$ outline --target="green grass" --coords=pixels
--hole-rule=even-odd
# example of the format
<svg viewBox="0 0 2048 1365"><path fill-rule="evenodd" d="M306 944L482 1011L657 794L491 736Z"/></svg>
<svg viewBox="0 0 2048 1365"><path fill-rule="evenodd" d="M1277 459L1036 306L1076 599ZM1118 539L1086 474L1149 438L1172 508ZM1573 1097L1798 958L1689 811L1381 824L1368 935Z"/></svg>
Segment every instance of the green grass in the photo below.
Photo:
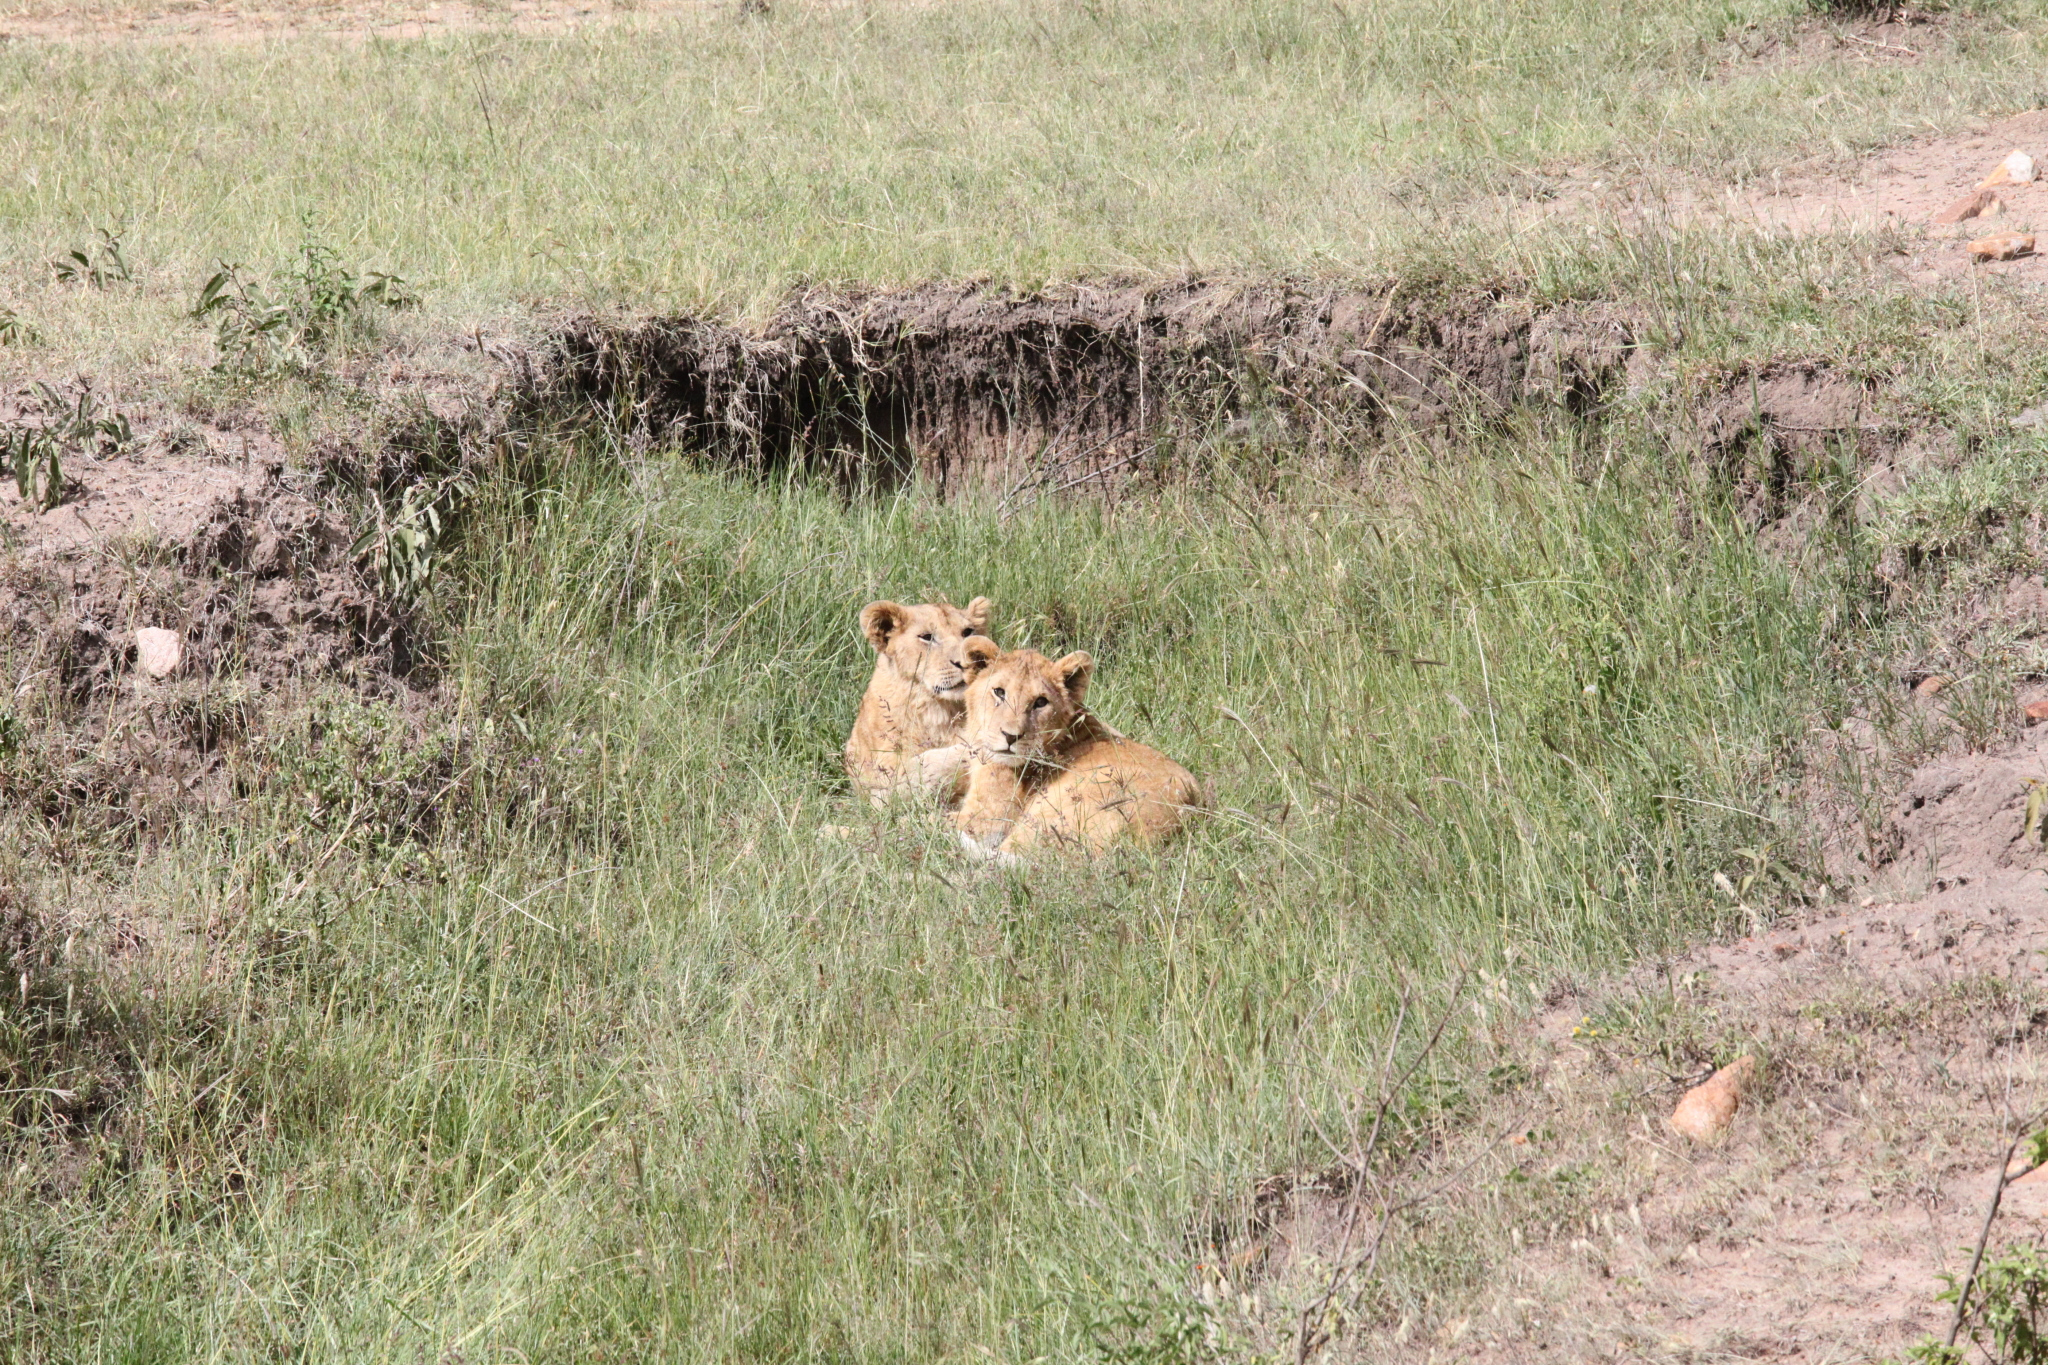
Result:
<svg viewBox="0 0 2048 1365"><path fill-rule="evenodd" d="M1800 851L1767 776L1808 707L1826 582L1801 585L1712 516L1681 539L1667 477L1603 474L1573 437L1530 426L1438 456L1394 449L1330 465L1280 451L1260 481L1214 473L1112 511L1066 503L1000 523L989 505L844 501L822 488L741 484L662 457L623 474L597 451L554 493L489 495L443 605L453 616L449 727L423 748L388 708L338 698L267 744L251 812L143 860L136 893L162 921L211 940L107 979L50 968L41 1062L17 1067L23 1085L63 1085L101 1049L138 1077L74 1186L31 1199L59 1159L29 1140L0 1214L0 1335L21 1360L834 1359L1087 1358L1091 1323L1124 1307L1172 1312L1199 1253L1188 1234L1269 1172L1325 1164L1351 1095L1372 1084L1402 990L1436 1001L1461 966L1500 971L1524 1003L1555 976L1714 923L1713 873ZM834 759L869 663L853 621L867 598L991 594L1004 642L1097 653L1101 713L1185 760L1214 785L1217 814L1160 855L994 876L962 860L941 828L852 806ZM468 753L447 820L408 839L403 798ZM1411 1123L1454 1122L1471 1081L1446 1053ZM1403 1311L1427 1312L1442 1270L1387 1280Z"/></svg>
<svg viewBox="0 0 2048 1365"><path fill-rule="evenodd" d="M1725 38L1753 21L1782 29L1802 8L1783 0L1615 6L1572 0L1457 8L1423 0L1369 6L1266 0L1150 0L1098 3L777 5L770 19L743 18L730 6L539 37L487 30L422 41L8 44L0 60L0 297L63 354L165 364L204 345L184 316L219 256L268 270L292 259L303 215L352 262L413 280L440 316L500 315L516 302L760 307L807 280L893 283L984 273L1026 284L1110 270L1325 273L1523 270L1559 244L1551 229L1512 229L1506 203L1577 167L1667 190L1748 178L2029 106L2037 99L2045 30L2038 4L1967 6L1926 32L1920 62L1870 60L1854 48L1812 60L1748 62ZM97 290L59 285L48 262L116 227L136 282Z"/></svg>
<svg viewBox="0 0 2048 1365"><path fill-rule="evenodd" d="M1741 23L1789 24L1792 5L1152 3L730 8L542 38L483 32L426 42L0 45L0 318L21 318L0 364L184 374L213 360L209 326L187 315L220 256L276 280L311 231L351 272L396 271L426 294L414 337L536 305L766 307L792 284L987 274L1024 284L1118 269L1524 280L1537 301L1621 297L1660 346L1661 370L1596 426L1538 414L1421 440L1334 428L1302 450L1211 438L1144 496L1028 509L728 480L679 455L568 447L550 490L486 484L435 564L386 566L430 598L446 666L434 705L296 696L232 754L243 804L140 849L8 814L0 915L17 989L0 991L0 1356L27 1361L1081 1360L1099 1353L1093 1324L1133 1312L1169 1360L1207 1220L1240 1213L1259 1176L1325 1165L1357 1094L1374 1086L1404 990L1426 1016L1468 966L1526 1005L1562 974L1629 961L1729 915L1713 879L1763 869L1773 904L1813 889L1812 835L1792 798L1807 732L1872 665L1878 556L2024 568L2038 441L2005 420L2039 396L2026 308L1872 283L1883 238L1778 240L1578 223L1508 234L1500 201L1577 166L1672 185L1745 176L2034 103L2040 6L1982 6L1927 34L1924 62L1743 63L1722 42ZM852 805L835 760L870 662L853 623L865 600L991 595L1004 643L1095 652L1099 711L1210 781L1217 813L1159 855L994 876L965 862L938 825ZM1690 466L1690 404L1743 365L1782 353L1888 383L1886 418L1943 427L1991 457L1955 471L1909 471L1906 494L1774 558ZM1486 1266L1442 1244L1383 1264L1374 1307L1428 1326ZM1408 1098L1404 1143L1474 1112L1461 1025ZM243 391L284 426L361 397L325 371ZM133 280L63 284L49 262L116 226ZM34 762L38 719L5 715L0 762Z"/></svg>

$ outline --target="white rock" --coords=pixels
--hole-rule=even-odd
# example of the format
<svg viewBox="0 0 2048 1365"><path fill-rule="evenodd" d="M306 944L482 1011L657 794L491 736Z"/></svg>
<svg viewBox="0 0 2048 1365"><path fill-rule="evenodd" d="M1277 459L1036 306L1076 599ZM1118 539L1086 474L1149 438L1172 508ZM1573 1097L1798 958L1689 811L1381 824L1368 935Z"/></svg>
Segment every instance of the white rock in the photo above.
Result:
<svg viewBox="0 0 2048 1365"><path fill-rule="evenodd" d="M2008 184L2029 184L2035 179L2036 169L2033 158L2023 150L2015 149L1987 176L1978 185L1979 189Z"/></svg>
<svg viewBox="0 0 2048 1365"><path fill-rule="evenodd" d="M135 632L138 668L150 678L164 678L176 671L182 662L183 644L180 634L172 630L145 626Z"/></svg>

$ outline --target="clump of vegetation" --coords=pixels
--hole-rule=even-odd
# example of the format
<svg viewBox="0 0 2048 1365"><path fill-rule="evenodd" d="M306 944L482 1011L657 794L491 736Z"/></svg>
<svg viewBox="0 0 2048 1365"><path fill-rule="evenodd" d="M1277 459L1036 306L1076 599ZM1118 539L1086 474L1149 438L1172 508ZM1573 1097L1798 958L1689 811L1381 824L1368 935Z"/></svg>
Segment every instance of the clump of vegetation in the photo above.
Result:
<svg viewBox="0 0 2048 1365"><path fill-rule="evenodd" d="M351 548L358 563L374 576L386 595L400 603L416 602L425 594L443 560L444 515L450 503L462 495L457 480L445 480L435 484L421 482L408 485L393 506L374 496L369 501L370 520Z"/></svg>
<svg viewBox="0 0 2048 1365"><path fill-rule="evenodd" d="M309 372L333 350L374 338L380 312L416 308L421 300L402 277L384 272L359 273L343 264L336 250L308 236L301 244L295 262L265 279L244 266L222 260L203 286L190 315L214 321L222 368L250 373Z"/></svg>
<svg viewBox="0 0 2048 1365"><path fill-rule="evenodd" d="M34 344L40 339L35 327L13 309L0 304L0 345L18 346Z"/></svg>
<svg viewBox="0 0 2048 1365"><path fill-rule="evenodd" d="M59 281L70 283L83 283L95 289L104 289L112 283L126 283L132 281L132 271L123 254L120 236L105 228L97 229L99 240L83 248L75 248L51 264Z"/></svg>
<svg viewBox="0 0 2048 1365"><path fill-rule="evenodd" d="M105 411L87 383L81 382L75 397L69 398L48 383L38 384L40 415L32 422L17 422L0 430L0 457L12 474L21 498L43 512L61 503L66 488L62 462L67 452L97 456L119 452L133 443L135 435L125 414Z"/></svg>
<svg viewBox="0 0 2048 1365"><path fill-rule="evenodd" d="M1991 1365L2048 1365L2048 1265L2048 1256L2040 1246L2020 1243L1984 1261L1970 1281L1945 1272L1948 1285L1936 1301L1958 1304L1958 1328ZM1930 1337L1909 1350L1906 1365L1964 1365L1969 1356L1953 1337L1946 1341ZM1971 1291L1972 1298L1965 1304L1960 1296Z"/></svg>

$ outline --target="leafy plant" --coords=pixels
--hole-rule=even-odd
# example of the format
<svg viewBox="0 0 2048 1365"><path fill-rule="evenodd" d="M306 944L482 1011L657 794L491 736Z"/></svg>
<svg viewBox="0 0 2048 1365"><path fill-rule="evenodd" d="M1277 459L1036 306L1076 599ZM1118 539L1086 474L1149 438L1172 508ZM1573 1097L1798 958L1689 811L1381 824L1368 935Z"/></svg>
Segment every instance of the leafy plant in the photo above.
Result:
<svg viewBox="0 0 2048 1365"><path fill-rule="evenodd" d="M49 510L61 502L64 484L59 445L47 430L17 426L7 431L4 438L5 460L12 473L21 498L41 511Z"/></svg>
<svg viewBox="0 0 2048 1365"><path fill-rule="evenodd" d="M65 484L62 462L66 450L96 455L118 452L133 443L134 435L128 419L120 412L105 413L89 384L81 382L75 400L47 383L39 383L41 416L35 424L18 423L0 432L0 456L12 474L21 498L41 511L48 511L62 501Z"/></svg>
<svg viewBox="0 0 2048 1365"><path fill-rule="evenodd" d="M2048 1258L2038 1246L2021 1244L1983 1263L1975 1275L1973 1298L1963 1323L1969 1338L1994 1365L2048 1365L2048 1321ZM1930 1336L1907 1351L1907 1365L1960 1365L1967 1358L1962 1348ZM1968 1286L1967 1278L1944 1274L1948 1286L1936 1299L1957 1304Z"/></svg>
<svg viewBox="0 0 2048 1365"><path fill-rule="evenodd" d="M403 310L417 307L420 299L400 276L379 272L357 273L342 264L336 251L309 237L301 245L296 263L265 281L243 265L218 260L216 272L204 283L191 315L196 319L215 319L222 367L256 372L309 369L336 346L371 333L375 309Z"/></svg>
<svg viewBox="0 0 2048 1365"><path fill-rule="evenodd" d="M382 501L373 500L377 520L356 539L351 552L374 574L387 594L401 601L415 600L428 588L440 558L437 553L444 532L443 503L451 492L459 495L461 490L446 482L439 484L416 483L406 489L396 508L388 509Z"/></svg>
<svg viewBox="0 0 2048 1365"><path fill-rule="evenodd" d="M59 441L82 447L95 454L113 453L132 445L135 439L130 421L119 411L105 413L87 382L81 382L75 399L66 398L62 392L47 383L39 383L40 397L45 416L44 429Z"/></svg>
<svg viewBox="0 0 2048 1365"><path fill-rule="evenodd" d="M96 289L104 289L111 283L132 281L132 272L122 253L120 237L106 228L97 229L100 241L85 248L72 250L52 264L59 280L68 283L85 283Z"/></svg>
<svg viewBox="0 0 2048 1365"><path fill-rule="evenodd" d="M1122 1298L1089 1324L1089 1336L1097 1356L1108 1365L1200 1365L1217 1357L1211 1324L1201 1305L1161 1293L1137 1298Z"/></svg>
<svg viewBox="0 0 2048 1365"><path fill-rule="evenodd" d="M2013 1248L1981 1269L1977 1280L1977 1302L1970 1331L1972 1341L1987 1348L1993 1360L2021 1365L2048 1362L2048 1336L2043 1336L2043 1316L2048 1310L2048 1259L2039 1247L2026 1245Z"/></svg>
<svg viewBox="0 0 2048 1365"><path fill-rule="evenodd" d="M40 339L35 329L13 309L0 305L0 345L31 345Z"/></svg>

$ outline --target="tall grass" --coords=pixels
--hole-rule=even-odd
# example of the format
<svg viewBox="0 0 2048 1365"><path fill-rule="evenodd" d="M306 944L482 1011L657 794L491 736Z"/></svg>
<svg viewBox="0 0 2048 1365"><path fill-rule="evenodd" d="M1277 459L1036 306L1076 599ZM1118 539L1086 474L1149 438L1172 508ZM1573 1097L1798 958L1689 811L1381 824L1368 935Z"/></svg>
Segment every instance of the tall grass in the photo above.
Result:
<svg viewBox="0 0 2048 1365"><path fill-rule="evenodd" d="M990 504L848 500L802 483L750 486L673 461L594 453L554 492L503 492L448 588L458 749L545 759L482 764L447 822L410 836L368 820L404 751L393 709L331 702L321 730L278 741L250 817L149 861L139 884L158 915L212 942L85 988L138 1071L128 1142L64 1180L25 1161L0 1207L0 1337L24 1360L1084 1359L1104 1314L1181 1299L1202 1220L1241 1201L1256 1177L1332 1159L1320 1136L1375 1073L1402 992L1429 1003L1467 966L1502 974L1515 994L1714 920L1713 874L1799 851L1764 777L1805 713L1822 613L1804 586L1697 505L1658 458L1609 460L1534 425L1478 438L1444 458L1419 447L1334 463L1232 450L1216 472L1116 506L1050 503L1004 523ZM867 598L990 594L1003 642L1097 653L1099 712L1186 761L1213 785L1216 814L1158 855L994 875L963 860L937 823L853 805L833 759L870 663L853 621ZM1449 1061L1418 1092L1417 1124L1454 1119L1467 1078ZM1385 1293L1426 1316L1431 1278L1392 1274Z"/></svg>

